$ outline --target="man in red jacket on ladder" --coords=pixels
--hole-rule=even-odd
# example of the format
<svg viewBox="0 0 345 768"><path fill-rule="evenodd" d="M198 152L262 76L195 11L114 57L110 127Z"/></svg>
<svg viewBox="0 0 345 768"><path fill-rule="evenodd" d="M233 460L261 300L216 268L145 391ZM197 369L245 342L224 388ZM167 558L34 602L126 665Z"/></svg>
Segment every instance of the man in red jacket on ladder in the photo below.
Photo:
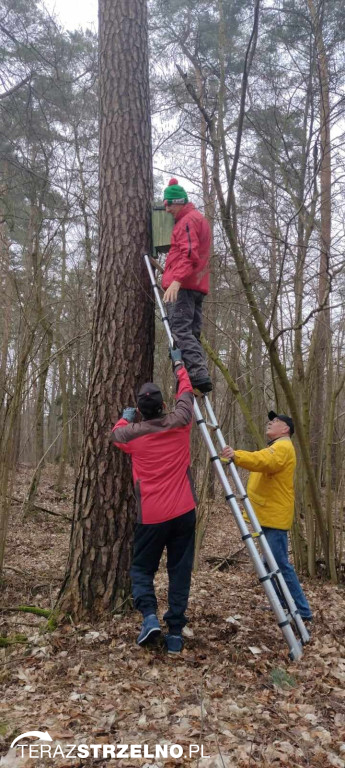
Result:
<svg viewBox="0 0 345 768"><path fill-rule="evenodd" d="M179 185L177 179L171 179L164 193L164 203L166 212L173 215L175 222L171 238L171 245L167 258L162 280L162 286L165 291L163 300L166 304L170 328L177 346L181 349L183 357L193 388L204 394L212 390L212 385L200 340L202 320L202 302L209 289L209 263L211 239L210 227L205 217L188 200L187 192Z"/></svg>
<svg viewBox="0 0 345 768"><path fill-rule="evenodd" d="M185 614L189 596L194 553L195 513L196 498L190 472L190 435L192 423L194 397L190 380L182 361L181 350L175 349L170 352L178 382L177 401L174 412L166 413L162 393L153 383L144 384L138 395L137 408L125 408L122 416L113 429L113 442L118 448L131 455L134 487L138 510L138 520L135 533L133 558L131 570L132 589L135 606L143 615L143 624L137 640L139 645L144 645L162 633L156 614L157 604L154 588L154 579L164 548L167 548L167 566L169 581L168 601L169 609L164 615L169 631L164 639L169 653L180 653L183 647L182 629L187 622ZM142 417L141 423L133 423L139 411Z"/></svg>

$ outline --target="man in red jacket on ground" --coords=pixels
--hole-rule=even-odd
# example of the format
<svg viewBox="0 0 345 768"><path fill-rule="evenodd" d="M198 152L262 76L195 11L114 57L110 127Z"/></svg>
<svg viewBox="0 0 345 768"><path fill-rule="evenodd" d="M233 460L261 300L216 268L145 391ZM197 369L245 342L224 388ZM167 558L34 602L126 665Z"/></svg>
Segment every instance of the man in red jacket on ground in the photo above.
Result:
<svg viewBox="0 0 345 768"><path fill-rule="evenodd" d="M171 213L176 221L172 232L171 243L162 279L162 286L165 291L163 299L167 306L167 314L172 334L177 346L181 349L184 361L193 387L203 393L211 391L212 385L200 340L202 320L202 302L209 289L209 263L211 239L210 226L205 218L188 199L186 191L178 183L176 179L171 179L164 193L164 204L167 213Z"/></svg>
<svg viewBox="0 0 345 768"><path fill-rule="evenodd" d="M154 588L154 579L164 548L167 547L167 566L169 581L168 601L169 609L164 615L169 631L164 639L169 653L180 653L183 647L182 629L188 621L185 616L189 595L194 552L195 514L196 498L190 471L190 436L193 412L193 392L188 374L183 364L180 349L173 349L170 353L178 382L177 401L174 412L166 413L161 391L152 383L144 384L139 393L136 408L125 408L122 416L113 429L113 441L118 448L131 455L134 487L138 508L138 519L134 540L134 552L131 570L132 588L135 606L143 615L143 624L137 640L139 645L144 645L160 634L161 630L156 614L157 604ZM143 415L140 423L132 423L138 411Z"/></svg>

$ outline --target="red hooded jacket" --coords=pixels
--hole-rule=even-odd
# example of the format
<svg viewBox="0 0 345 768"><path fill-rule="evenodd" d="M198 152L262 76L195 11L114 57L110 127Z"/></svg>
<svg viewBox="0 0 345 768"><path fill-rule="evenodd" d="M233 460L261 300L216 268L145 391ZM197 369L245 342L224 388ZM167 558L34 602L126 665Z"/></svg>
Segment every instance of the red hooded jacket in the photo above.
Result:
<svg viewBox="0 0 345 768"><path fill-rule="evenodd" d="M171 239L171 244L162 278L162 286L165 291L174 280L181 282L181 288L195 290L207 294L209 290L209 263L211 239L211 233L209 225L206 219L195 207L191 202L182 206L176 217Z"/></svg>
<svg viewBox="0 0 345 768"><path fill-rule="evenodd" d="M190 434L192 422L194 397L189 377L185 368L182 366L177 369L178 387L176 408L173 412L138 423L129 423L122 417L113 428L113 441L118 448L131 455L134 487L138 508L138 522L146 524L160 523L182 515L196 507L196 497L190 473Z"/></svg>

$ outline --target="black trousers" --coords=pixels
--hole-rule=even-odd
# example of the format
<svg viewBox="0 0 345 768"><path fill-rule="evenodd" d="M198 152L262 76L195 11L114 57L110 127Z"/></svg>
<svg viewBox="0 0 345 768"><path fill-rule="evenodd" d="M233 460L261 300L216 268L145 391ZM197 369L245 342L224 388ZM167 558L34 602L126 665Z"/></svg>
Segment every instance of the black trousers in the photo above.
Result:
<svg viewBox="0 0 345 768"><path fill-rule="evenodd" d="M209 375L206 360L200 340L201 329L202 325L202 305L205 295L198 291L180 288L178 292L177 299L174 303L169 302L166 304L167 314L172 334L177 346L181 349L182 354L185 365L193 386L197 383L209 379Z"/></svg>
<svg viewBox="0 0 345 768"><path fill-rule="evenodd" d="M196 517L194 509L184 514L165 522L154 524L138 524L135 531L133 560L131 570L132 589L135 606L144 616L157 612L157 601L154 589L154 578L165 546L167 550L167 568L169 581L168 598L169 608L164 617L172 634L179 634L187 622L185 614L189 596L194 553L195 525Z"/></svg>

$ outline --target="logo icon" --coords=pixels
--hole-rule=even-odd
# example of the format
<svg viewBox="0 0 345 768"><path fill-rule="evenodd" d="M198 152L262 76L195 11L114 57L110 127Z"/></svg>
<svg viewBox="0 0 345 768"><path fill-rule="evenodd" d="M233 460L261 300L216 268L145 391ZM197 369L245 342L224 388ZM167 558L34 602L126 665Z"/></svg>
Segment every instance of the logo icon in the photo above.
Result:
<svg viewBox="0 0 345 768"><path fill-rule="evenodd" d="M32 732L27 732L15 738L10 747L12 749L18 741L22 741L21 740L26 738L33 737L42 741L47 742L47 741L52 742L53 740L51 736L49 735L48 731L44 732L38 731L30 731Z"/></svg>

